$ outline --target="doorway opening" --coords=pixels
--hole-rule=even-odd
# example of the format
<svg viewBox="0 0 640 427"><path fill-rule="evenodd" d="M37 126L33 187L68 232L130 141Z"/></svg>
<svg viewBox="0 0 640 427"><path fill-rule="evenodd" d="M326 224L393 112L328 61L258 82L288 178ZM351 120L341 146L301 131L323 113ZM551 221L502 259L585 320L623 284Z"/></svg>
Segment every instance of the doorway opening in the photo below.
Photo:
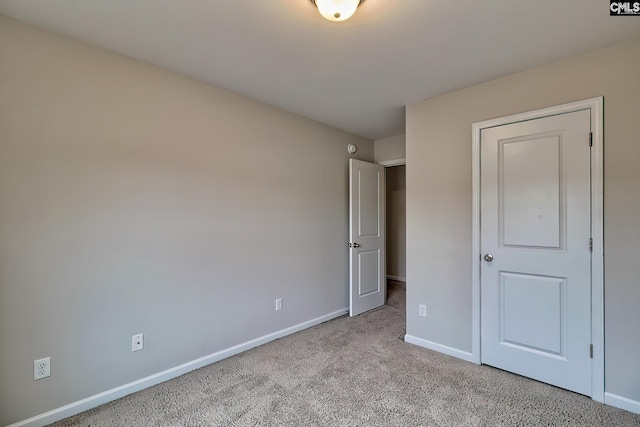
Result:
<svg viewBox="0 0 640 427"><path fill-rule="evenodd" d="M403 286L406 281L406 183L404 160L376 164L354 159L349 159L349 276L350 316L356 316L384 305L387 301L386 291L389 278ZM387 184L387 175L391 181Z"/></svg>
<svg viewBox="0 0 640 427"><path fill-rule="evenodd" d="M385 168L386 182L386 276L387 281L401 282L404 286L406 282L406 165L401 165L389 166Z"/></svg>

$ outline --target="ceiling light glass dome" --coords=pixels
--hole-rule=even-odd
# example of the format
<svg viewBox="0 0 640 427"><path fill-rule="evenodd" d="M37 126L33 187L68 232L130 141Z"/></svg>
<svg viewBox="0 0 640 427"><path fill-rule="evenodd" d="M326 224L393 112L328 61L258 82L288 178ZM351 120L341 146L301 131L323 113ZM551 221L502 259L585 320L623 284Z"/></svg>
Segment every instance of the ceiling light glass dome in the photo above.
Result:
<svg viewBox="0 0 640 427"><path fill-rule="evenodd" d="M362 0L314 0L319 11L324 18L331 21L343 21L351 17L355 12Z"/></svg>

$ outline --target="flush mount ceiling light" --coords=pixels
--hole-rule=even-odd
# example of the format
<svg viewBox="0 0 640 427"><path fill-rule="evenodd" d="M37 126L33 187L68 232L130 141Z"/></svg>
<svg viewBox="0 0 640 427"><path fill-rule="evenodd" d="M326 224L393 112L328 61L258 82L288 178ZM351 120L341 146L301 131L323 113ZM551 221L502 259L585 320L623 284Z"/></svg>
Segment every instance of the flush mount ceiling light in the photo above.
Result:
<svg viewBox="0 0 640 427"><path fill-rule="evenodd" d="M358 7L364 0L311 0L317 7L321 15L326 19L330 21L343 21L349 19L355 12Z"/></svg>

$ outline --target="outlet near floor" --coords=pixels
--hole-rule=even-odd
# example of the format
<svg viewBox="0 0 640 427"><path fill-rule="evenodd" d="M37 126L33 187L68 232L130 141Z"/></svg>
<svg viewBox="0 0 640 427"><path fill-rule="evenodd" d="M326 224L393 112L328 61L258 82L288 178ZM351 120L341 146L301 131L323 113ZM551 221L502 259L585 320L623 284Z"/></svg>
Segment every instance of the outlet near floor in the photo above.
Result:
<svg viewBox="0 0 640 427"><path fill-rule="evenodd" d="M421 317L425 317L427 316L427 312L426 305L424 304L420 304L419 307L419 316Z"/></svg>
<svg viewBox="0 0 640 427"><path fill-rule="evenodd" d="M132 352L138 351L143 349L144 345L144 338L143 334L132 335Z"/></svg>
<svg viewBox="0 0 640 427"><path fill-rule="evenodd" d="M47 357L34 361L34 381L42 379L50 376L50 372L51 364L50 357Z"/></svg>
<svg viewBox="0 0 640 427"><path fill-rule="evenodd" d="M275 301L275 310L278 311L282 310L283 306L283 303L282 298L277 298Z"/></svg>

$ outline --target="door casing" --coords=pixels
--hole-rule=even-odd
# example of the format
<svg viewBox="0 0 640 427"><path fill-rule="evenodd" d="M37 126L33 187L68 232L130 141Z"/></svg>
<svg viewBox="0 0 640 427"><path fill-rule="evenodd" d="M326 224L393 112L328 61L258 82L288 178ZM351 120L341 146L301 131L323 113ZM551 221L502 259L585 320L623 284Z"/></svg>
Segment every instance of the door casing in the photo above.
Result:
<svg viewBox="0 0 640 427"><path fill-rule="evenodd" d="M472 362L481 364L481 339L480 266L481 260L480 219L480 169L481 165L480 148L482 129L589 109L591 116L592 148L591 153L591 232L593 240L593 247L591 269L591 338L593 349L591 399L604 403L604 284L603 187L603 96L589 99L475 123L472 127L472 294Z"/></svg>

